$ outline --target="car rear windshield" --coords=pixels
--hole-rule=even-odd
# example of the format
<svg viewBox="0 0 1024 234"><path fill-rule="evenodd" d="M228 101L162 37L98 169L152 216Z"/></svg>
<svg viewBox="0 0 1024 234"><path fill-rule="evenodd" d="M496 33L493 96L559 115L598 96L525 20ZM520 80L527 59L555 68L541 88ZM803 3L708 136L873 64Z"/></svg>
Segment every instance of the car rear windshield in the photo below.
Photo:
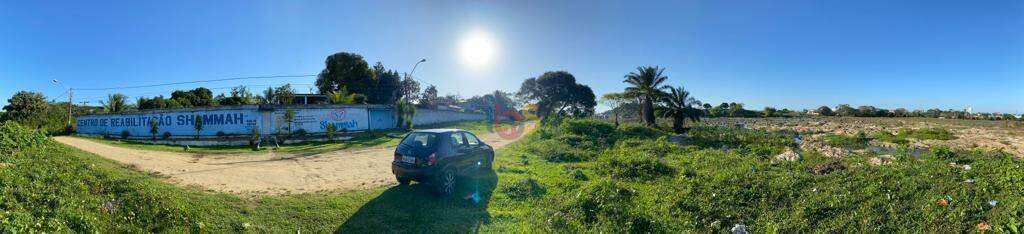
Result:
<svg viewBox="0 0 1024 234"><path fill-rule="evenodd" d="M404 138L401 144L406 145L417 148L429 148L433 147L436 141L436 134L432 133L420 132L412 132L408 136Z"/></svg>

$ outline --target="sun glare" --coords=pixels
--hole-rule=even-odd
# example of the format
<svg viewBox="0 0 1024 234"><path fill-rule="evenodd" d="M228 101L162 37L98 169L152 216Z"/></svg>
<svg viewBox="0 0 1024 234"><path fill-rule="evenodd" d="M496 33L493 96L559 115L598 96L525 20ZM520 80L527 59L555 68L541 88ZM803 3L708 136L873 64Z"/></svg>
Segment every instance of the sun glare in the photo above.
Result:
<svg viewBox="0 0 1024 234"><path fill-rule="evenodd" d="M487 33L480 31L475 31L467 34L460 42L460 51L463 61L468 67L478 69L490 64L496 50L494 40Z"/></svg>

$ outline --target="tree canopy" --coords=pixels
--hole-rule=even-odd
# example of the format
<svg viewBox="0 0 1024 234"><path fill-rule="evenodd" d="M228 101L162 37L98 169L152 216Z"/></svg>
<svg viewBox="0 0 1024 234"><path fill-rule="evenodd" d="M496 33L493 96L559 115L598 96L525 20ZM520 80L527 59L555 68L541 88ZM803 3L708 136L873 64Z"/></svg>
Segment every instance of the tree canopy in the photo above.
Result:
<svg viewBox="0 0 1024 234"><path fill-rule="evenodd" d="M326 57L325 68L320 72L315 83L318 89L319 93L324 94L331 91L336 91L344 86L349 92L367 94L374 83L373 78L373 73L368 64L361 55L353 53L341 52Z"/></svg>
<svg viewBox="0 0 1024 234"><path fill-rule="evenodd" d="M593 115L596 104L595 95L589 86L576 83L575 77L567 71L549 71L536 78L530 78L524 81L517 95L520 100L527 102L535 102L537 105L537 114L544 119L552 115L585 116Z"/></svg>

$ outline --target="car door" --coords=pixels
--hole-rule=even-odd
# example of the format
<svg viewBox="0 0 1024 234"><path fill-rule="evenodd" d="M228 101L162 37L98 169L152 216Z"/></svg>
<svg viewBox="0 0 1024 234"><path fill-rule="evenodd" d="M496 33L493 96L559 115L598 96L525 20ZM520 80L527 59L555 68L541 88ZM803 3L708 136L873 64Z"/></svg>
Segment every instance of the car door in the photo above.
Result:
<svg viewBox="0 0 1024 234"><path fill-rule="evenodd" d="M450 138L451 155L449 157L449 163L459 169L464 169L468 163L468 159L471 154L465 143L465 137L459 132L452 132L449 134Z"/></svg>
<svg viewBox="0 0 1024 234"><path fill-rule="evenodd" d="M465 140L467 147L467 152L470 159L468 160L472 166L476 166L478 163L482 163L486 161L485 159L487 156L486 146L481 140L471 133L467 132L463 132Z"/></svg>

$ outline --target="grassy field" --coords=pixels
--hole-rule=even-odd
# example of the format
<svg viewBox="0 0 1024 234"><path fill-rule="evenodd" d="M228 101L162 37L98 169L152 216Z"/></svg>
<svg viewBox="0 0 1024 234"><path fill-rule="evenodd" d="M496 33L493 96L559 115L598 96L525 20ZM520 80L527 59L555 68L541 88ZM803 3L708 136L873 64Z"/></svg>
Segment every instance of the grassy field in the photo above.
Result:
<svg viewBox="0 0 1024 234"><path fill-rule="evenodd" d="M544 128L499 151L494 171L463 179L456 197L439 199L429 194L427 187L417 184L342 193L314 193L284 196L242 197L173 186L159 179L90 154L45 141L32 145L11 147L16 153L2 155L0 205L0 231L36 230L161 232L176 231L317 232L634 232L675 233L691 231L722 232L742 223L751 232L969 232L985 226L995 231L1014 233L1024 228L1024 163L1007 154L979 151L958 152L937 147L917 158L898 152L890 165L871 166L867 162L875 154L855 155L842 158L828 158L804 151L799 161L778 161L772 156L794 146L790 133L697 125L682 144L670 143L660 130L634 126L615 127L600 121L570 120L555 127ZM24 135L5 132L3 138Z"/></svg>
<svg viewBox="0 0 1024 234"><path fill-rule="evenodd" d="M235 146L190 146L188 152L200 154L242 154L259 153L270 150L280 153L294 153L315 154L338 150L373 147L379 146L384 147L397 145L406 130L381 130L379 131L353 133L346 135L353 138L346 140L337 140L333 142L307 142L281 145L276 150L270 145L263 145L260 151L254 151L249 145ZM115 139L108 139L88 137L89 140L122 147L147 150L174 152L186 152L183 146L175 145L154 144L140 141L126 141ZM493 123L488 121L468 121L462 122L416 126L415 129L443 128L460 128L479 134L489 131L489 127L493 127ZM506 125L509 123L500 123Z"/></svg>

